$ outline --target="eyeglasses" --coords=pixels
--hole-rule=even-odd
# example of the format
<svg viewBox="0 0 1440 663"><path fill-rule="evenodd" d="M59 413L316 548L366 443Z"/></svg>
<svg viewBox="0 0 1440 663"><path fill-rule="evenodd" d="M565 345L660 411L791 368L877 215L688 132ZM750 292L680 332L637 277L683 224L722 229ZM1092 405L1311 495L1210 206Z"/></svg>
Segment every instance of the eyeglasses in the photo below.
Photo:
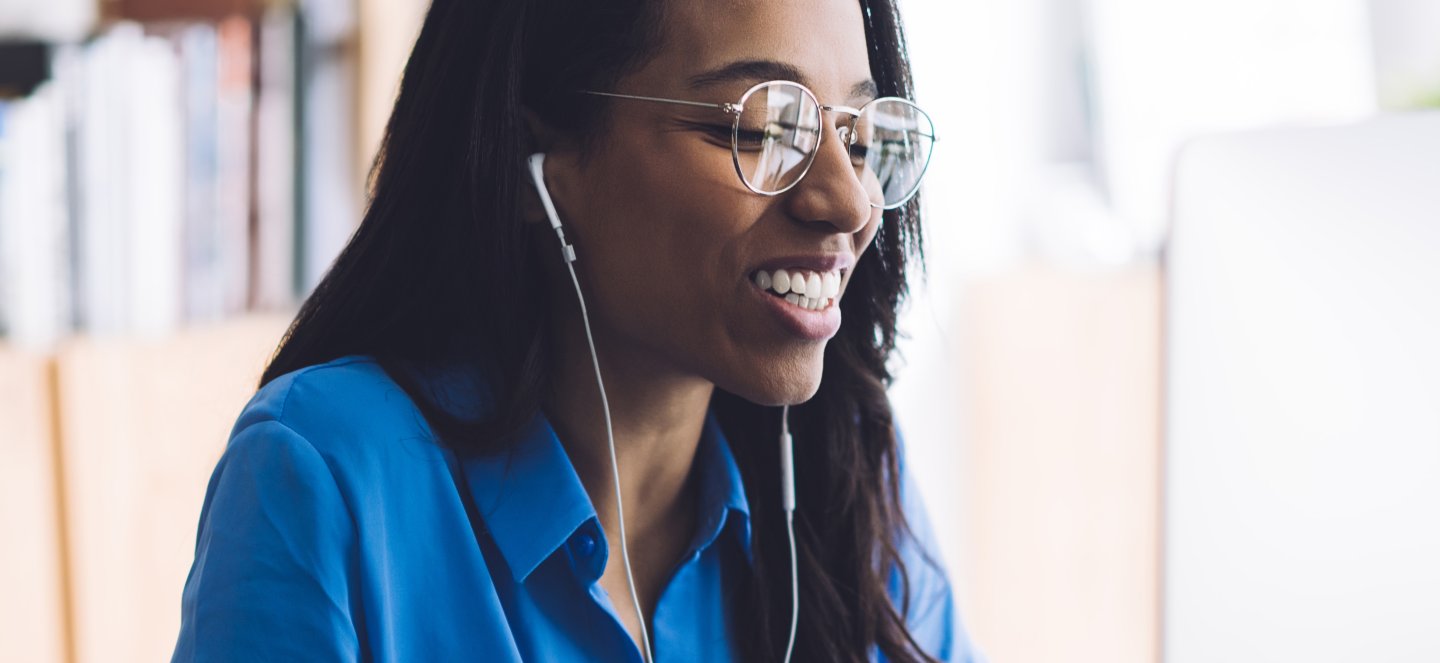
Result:
<svg viewBox="0 0 1440 663"><path fill-rule="evenodd" d="M872 207L889 210L902 206L914 196L927 169L935 139L933 124L928 115L911 101L896 97L881 97L858 108L822 105L808 88L795 82L777 80L757 84L745 92L737 103L711 103L591 91L583 93L607 97L718 109L734 118L729 132L735 170L746 187L759 195L774 196L792 189L808 172L819 151L823 134L823 110L850 116L848 122L836 128L847 150L854 172L869 196Z"/></svg>

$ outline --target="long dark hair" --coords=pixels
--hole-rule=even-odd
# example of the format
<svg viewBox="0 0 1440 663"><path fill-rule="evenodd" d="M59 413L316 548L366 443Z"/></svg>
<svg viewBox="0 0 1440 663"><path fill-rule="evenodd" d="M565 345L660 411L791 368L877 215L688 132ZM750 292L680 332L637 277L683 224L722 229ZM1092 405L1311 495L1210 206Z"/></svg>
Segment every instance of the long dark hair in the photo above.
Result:
<svg viewBox="0 0 1440 663"><path fill-rule="evenodd" d="M662 40L663 3L655 0L434 0L404 72L400 91L371 175L371 202L355 235L298 313L261 379L261 385L294 370L352 354L371 355L408 394L443 443L461 455L498 453L513 441L513 434L539 410L551 375L541 251L553 252L553 238L522 222L523 161L530 151L525 109L559 130L590 140L602 132L607 107L602 99L567 92L607 87L654 55ZM897 445L886 387L910 258L922 257L917 199L886 214L867 256L856 265L841 306L845 323L825 349L824 379L813 400L792 408L791 426L805 453L796 466L801 605L796 661L863 661L874 647L892 661L929 661L904 626L911 593L897 545L909 532L900 504ZM787 640L790 614L789 561L774 453L779 408L757 406L717 388L712 405L738 459L751 507L755 572L742 591L735 635L746 661L779 660ZM914 98L905 44L894 0L861 0L873 77L881 94ZM426 387L424 368L474 362L499 384L491 409L479 418L458 416ZM895 577L903 590L896 606L886 586Z"/></svg>

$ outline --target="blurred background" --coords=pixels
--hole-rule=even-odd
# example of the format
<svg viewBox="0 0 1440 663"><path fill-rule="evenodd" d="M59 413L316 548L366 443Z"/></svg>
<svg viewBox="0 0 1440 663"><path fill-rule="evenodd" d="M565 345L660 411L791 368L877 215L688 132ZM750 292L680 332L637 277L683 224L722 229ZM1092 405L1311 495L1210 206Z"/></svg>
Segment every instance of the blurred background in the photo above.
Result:
<svg viewBox="0 0 1440 663"><path fill-rule="evenodd" d="M925 195L927 275L914 284L893 398L969 629L994 662L1440 662L1440 284L1440 3L1435 0L902 0L921 105L935 117L939 138ZM353 231L365 204L366 175L426 2L414 0L0 0L0 640L14 661L148 661L169 659L207 478L286 323Z"/></svg>

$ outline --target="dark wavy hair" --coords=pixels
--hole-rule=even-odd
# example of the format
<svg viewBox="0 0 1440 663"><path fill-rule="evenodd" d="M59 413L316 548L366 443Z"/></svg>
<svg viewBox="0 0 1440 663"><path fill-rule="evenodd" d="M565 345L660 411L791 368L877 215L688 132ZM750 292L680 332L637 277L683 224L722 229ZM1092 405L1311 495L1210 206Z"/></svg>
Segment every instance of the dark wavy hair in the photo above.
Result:
<svg viewBox="0 0 1440 663"><path fill-rule="evenodd" d="M371 173L369 206L355 235L297 314L261 378L261 386L286 373L353 353L372 356L413 400L441 442L461 456L504 452L520 427L539 411L552 372L546 344L547 298L542 274L542 260L554 259L554 239L541 225L522 222L522 197L533 196L521 166L531 147L524 110L587 143L603 135L608 107L602 98L568 93L578 89L604 89L654 56L663 41L663 1L644 0L434 0L404 71L400 91ZM795 661L864 661L873 647L893 661L930 661L905 628L911 591L897 545L910 532L900 505L897 440L886 390L910 261L922 257L918 199L887 213L868 253L856 266L841 304L845 323L824 351L824 378L814 399L792 408L791 427L806 453L796 467L801 606ZM735 634L745 661L779 661L788 638L790 613L789 558L774 449L780 409L758 406L717 388L711 404L734 449L752 509L753 577L743 587ZM905 42L894 0L861 0L872 74L881 94L914 98ZM499 384L490 413L478 419L459 417L428 390L420 367L479 361ZM902 589L897 606L886 587L894 579Z"/></svg>

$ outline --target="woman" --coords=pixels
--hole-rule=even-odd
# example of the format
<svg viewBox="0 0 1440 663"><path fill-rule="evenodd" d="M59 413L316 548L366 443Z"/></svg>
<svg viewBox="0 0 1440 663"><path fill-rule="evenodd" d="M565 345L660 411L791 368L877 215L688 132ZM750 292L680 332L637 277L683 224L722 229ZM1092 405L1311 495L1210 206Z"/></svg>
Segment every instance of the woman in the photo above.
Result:
<svg viewBox="0 0 1440 663"><path fill-rule="evenodd" d="M973 656L902 461L885 388L910 253L919 251L917 189L933 134L925 115L903 100L912 90L893 1L434 0L408 64L375 171L372 203L355 237L300 312L238 422L208 489L194 565L186 586L176 660L795 661L970 661ZM793 431L795 508L791 543L779 445L783 427Z"/></svg>

